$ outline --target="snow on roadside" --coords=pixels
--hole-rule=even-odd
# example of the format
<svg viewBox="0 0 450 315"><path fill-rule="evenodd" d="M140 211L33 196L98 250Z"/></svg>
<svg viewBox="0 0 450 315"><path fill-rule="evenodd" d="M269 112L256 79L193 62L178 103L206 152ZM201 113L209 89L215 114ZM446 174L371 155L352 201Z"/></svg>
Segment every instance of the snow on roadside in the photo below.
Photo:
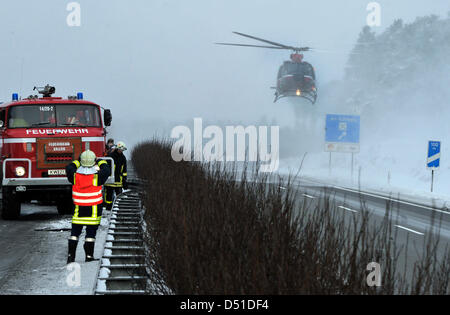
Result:
<svg viewBox="0 0 450 315"><path fill-rule="evenodd" d="M98 280L97 282L97 286L96 290L99 291L107 291L106 282L106 280Z"/></svg>
<svg viewBox="0 0 450 315"><path fill-rule="evenodd" d="M103 267L100 270L99 277L102 278L108 278L111 272L111 270L107 268Z"/></svg>
<svg viewBox="0 0 450 315"><path fill-rule="evenodd" d="M353 177L351 175L351 154L337 153L333 153L331 173L329 167L329 152L321 152L307 155L298 176L308 179L313 179L338 186L372 192L390 196L394 198L400 197L411 201L441 208L450 208L450 192L445 184L445 179L439 174L435 174L434 193L431 192L431 178L424 176L426 169L414 171L408 166L400 166L396 168L392 167L393 162L389 163L381 159L381 162L372 161L373 165L365 164L359 169L355 161ZM292 174L296 175L301 164L301 159L286 159L280 161L280 166L278 173L284 175ZM379 166L384 163L388 165L384 168Z"/></svg>
<svg viewBox="0 0 450 315"><path fill-rule="evenodd" d="M63 218L53 221L43 223L38 225L35 229L37 231L56 231L61 230L59 231L67 230L71 230L71 225L72 225L71 221L71 217L66 217L68 218Z"/></svg>

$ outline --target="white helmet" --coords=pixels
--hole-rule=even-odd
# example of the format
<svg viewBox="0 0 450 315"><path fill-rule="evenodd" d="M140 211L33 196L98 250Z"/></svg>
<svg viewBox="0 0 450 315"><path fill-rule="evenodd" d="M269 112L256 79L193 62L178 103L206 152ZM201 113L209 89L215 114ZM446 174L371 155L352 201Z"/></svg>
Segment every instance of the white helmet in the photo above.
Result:
<svg viewBox="0 0 450 315"><path fill-rule="evenodd" d="M96 156L94 152L89 150L86 150L81 154L80 159L81 165L85 167L93 167L95 164L96 160Z"/></svg>
<svg viewBox="0 0 450 315"><path fill-rule="evenodd" d="M116 149L124 151L128 149L127 148L124 142L120 141L119 141L116 146Z"/></svg>

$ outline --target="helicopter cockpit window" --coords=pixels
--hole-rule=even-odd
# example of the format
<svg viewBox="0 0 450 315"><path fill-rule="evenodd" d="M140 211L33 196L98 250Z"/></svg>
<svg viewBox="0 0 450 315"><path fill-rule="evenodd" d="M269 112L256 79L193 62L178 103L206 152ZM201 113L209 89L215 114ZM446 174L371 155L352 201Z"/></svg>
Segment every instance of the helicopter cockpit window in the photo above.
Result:
<svg viewBox="0 0 450 315"><path fill-rule="evenodd" d="M287 75L288 74L296 74L303 73L303 65L299 63L288 63L286 66Z"/></svg>
<svg viewBox="0 0 450 315"><path fill-rule="evenodd" d="M283 68L282 75L292 75L299 74L313 77L314 79L314 72L313 67L308 63L305 62L301 63L286 63L284 67Z"/></svg>
<svg viewBox="0 0 450 315"><path fill-rule="evenodd" d="M315 77L314 74L314 70L311 64L307 63L304 63L304 75L306 75L310 76L314 78Z"/></svg>

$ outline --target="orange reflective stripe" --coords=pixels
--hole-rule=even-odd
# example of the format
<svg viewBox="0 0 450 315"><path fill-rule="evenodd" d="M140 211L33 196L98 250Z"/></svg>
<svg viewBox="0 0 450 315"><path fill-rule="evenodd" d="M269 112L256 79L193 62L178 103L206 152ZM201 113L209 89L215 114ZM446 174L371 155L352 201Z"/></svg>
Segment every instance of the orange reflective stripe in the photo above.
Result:
<svg viewBox="0 0 450 315"><path fill-rule="evenodd" d="M82 206L89 206L94 204L95 205L96 205L103 202L103 197L101 196L97 198L87 199L83 199L73 198L74 204Z"/></svg>
<svg viewBox="0 0 450 315"><path fill-rule="evenodd" d="M88 197L94 197L100 194L98 193L100 192L86 193L85 193L73 192L73 196ZM100 193L101 195L101 190Z"/></svg>

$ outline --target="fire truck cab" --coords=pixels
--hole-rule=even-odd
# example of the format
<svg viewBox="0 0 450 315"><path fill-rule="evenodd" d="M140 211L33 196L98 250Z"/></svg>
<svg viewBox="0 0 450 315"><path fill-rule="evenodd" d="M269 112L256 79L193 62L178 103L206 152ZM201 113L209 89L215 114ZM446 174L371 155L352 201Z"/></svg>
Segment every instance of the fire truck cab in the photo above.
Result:
<svg viewBox="0 0 450 315"><path fill-rule="evenodd" d="M110 126L112 118L110 110L105 109L102 117L101 113L102 109L99 105L84 100L82 92L64 99L60 97L51 97L55 92L55 88L48 85L43 88L35 88L43 97L31 96L25 99L19 99L18 94L13 94L11 102L0 104L0 152L2 188L2 218L7 220L20 218L21 202L35 200L46 202L55 202L60 214L70 214L73 210L73 205L71 193L71 185L66 178L65 167L87 149L92 150L99 157L105 156L105 139L107 132L105 127Z"/></svg>

